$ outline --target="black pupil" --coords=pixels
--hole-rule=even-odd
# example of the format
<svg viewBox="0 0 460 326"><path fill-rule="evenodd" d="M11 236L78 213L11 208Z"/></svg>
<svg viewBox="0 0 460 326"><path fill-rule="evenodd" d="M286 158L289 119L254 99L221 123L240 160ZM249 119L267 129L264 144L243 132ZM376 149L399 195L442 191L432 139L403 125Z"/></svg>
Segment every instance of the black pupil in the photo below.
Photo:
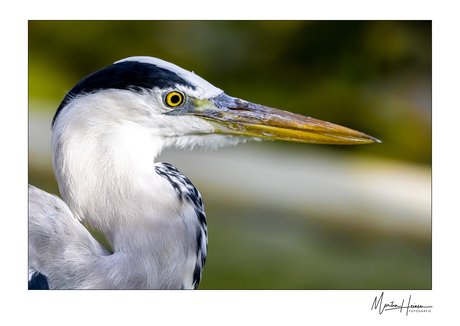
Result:
<svg viewBox="0 0 460 326"><path fill-rule="evenodd" d="M172 95L170 99L171 103L176 104L178 104L180 101L180 96L176 94L175 94L173 95Z"/></svg>

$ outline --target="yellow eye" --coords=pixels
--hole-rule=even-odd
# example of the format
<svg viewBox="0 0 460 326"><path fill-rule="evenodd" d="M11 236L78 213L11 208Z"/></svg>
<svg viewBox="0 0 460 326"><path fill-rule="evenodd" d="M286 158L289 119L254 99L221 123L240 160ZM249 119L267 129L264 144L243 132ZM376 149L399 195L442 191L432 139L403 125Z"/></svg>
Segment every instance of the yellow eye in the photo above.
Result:
<svg viewBox="0 0 460 326"><path fill-rule="evenodd" d="M175 107L179 105L183 102L184 98L183 94L176 91L174 91L169 93L168 93L165 98L166 104L171 107Z"/></svg>

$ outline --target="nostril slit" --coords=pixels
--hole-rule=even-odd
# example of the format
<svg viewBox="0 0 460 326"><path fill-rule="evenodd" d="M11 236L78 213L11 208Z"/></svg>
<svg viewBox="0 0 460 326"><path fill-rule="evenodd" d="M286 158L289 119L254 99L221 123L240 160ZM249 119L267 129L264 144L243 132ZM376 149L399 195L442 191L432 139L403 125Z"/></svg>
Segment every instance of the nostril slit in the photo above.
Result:
<svg viewBox="0 0 460 326"><path fill-rule="evenodd" d="M252 111L249 109L245 108L241 108L237 107L239 108L229 108L230 110L235 111Z"/></svg>

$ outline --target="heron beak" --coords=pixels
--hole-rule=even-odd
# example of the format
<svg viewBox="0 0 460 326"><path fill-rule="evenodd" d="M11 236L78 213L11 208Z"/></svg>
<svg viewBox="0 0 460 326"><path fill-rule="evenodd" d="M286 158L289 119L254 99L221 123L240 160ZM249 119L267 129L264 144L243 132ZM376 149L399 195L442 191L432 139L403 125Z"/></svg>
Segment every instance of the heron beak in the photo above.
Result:
<svg viewBox="0 0 460 326"><path fill-rule="evenodd" d="M196 100L196 110L190 113L206 120L214 127L216 132L254 137L275 140L281 140L297 142L323 144L340 144L345 145L373 143L374 142L380 143L382 141L360 132L344 127L324 121L252 103L237 98L233 98L223 93L217 97L209 100Z"/></svg>

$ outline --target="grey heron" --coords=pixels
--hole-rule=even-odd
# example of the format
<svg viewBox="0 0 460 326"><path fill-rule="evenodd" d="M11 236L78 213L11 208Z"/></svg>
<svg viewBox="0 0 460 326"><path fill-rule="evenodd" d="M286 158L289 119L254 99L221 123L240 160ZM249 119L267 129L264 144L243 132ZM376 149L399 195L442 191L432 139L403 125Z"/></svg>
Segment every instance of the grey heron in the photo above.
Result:
<svg viewBox="0 0 460 326"><path fill-rule="evenodd" d="M69 91L58 108L52 122L53 165L62 200L29 184L29 288L70 289L195 289L199 284L207 253L207 223L201 195L189 180L170 164L155 162L156 158L164 148L216 148L249 140L272 139L321 144L364 144L380 141L368 135L340 126L308 117L256 104L229 96L197 75L165 61L150 57L133 57L121 60L86 77ZM86 227L96 230L102 234L111 246L110 251L93 238Z"/></svg>

